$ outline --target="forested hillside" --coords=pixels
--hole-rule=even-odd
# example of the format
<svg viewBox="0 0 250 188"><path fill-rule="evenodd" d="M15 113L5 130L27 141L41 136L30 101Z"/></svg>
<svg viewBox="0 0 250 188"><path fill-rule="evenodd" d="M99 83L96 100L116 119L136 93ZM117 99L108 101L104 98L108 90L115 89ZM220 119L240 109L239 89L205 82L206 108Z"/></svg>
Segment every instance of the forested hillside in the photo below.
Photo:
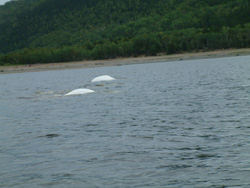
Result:
<svg viewBox="0 0 250 188"><path fill-rule="evenodd" d="M155 55L158 53L164 53L168 54L193 51L218 49L223 48L239 48L250 47L250 0L20 0L9 2L0 7L0 64L27 64L56 62L75 61L87 59L99 59L145 55Z"/></svg>

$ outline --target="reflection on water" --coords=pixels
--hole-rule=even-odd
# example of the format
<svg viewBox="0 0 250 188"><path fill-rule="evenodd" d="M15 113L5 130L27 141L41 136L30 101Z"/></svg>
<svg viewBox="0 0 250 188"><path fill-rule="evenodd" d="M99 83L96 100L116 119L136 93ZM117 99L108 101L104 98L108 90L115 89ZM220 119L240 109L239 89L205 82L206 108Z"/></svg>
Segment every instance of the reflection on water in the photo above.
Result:
<svg viewBox="0 0 250 188"><path fill-rule="evenodd" d="M241 57L159 63L73 70L51 71L32 73L5 74L0 76L0 102L1 106L0 123L0 187L108 187L189 187L250 187L250 166L249 162L250 152L250 57ZM117 79L111 82L103 83L91 83L90 80L98 75L109 74ZM92 89L96 93L65 97L66 93L78 88L85 88Z"/></svg>

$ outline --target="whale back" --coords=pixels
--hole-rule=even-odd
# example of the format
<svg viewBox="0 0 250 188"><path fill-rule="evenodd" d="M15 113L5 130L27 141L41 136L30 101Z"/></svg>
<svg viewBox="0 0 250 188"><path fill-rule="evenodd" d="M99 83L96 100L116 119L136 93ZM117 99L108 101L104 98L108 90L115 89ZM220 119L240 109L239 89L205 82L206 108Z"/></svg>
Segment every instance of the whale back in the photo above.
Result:
<svg viewBox="0 0 250 188"><path fill-rule="evenodd" d="M81 89L77 89L70 92L64 95L66 96L75 95L79 95L91 93L96 92L90 89L80 88Z"/></svg>
<svg viewBox="0 0 250 188"><path fill-rule="evenodd" d="M91 82L95 82L104 81L111 81L116 79L108 75L102 75L104 76L99 76L93 79Z"/></svg>

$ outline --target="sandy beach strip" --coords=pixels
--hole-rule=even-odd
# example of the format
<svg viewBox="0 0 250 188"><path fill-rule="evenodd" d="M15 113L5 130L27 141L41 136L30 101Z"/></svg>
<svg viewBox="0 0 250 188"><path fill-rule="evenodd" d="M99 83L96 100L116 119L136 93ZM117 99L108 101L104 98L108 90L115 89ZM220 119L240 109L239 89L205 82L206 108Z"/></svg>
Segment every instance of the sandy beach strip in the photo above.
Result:
<svg viewBox="0 0 250 188"><path fill-rule="evenodd" d="M117 66L133 64L146 63L164 62L175 61L185 60L204 59L209 58L230 57L237 56L250 55L250 48L246 48L242 49L233 49L219 50L203 52L186 53L180 54L167 55L151 56L141 57L121 58L101 60L90 60L73 62L57 63L39 64L27 65L5 66L0 66L0 74L12 73L33 72L53 70L75 69L84 68L89 68L109 66Z"/></svg>

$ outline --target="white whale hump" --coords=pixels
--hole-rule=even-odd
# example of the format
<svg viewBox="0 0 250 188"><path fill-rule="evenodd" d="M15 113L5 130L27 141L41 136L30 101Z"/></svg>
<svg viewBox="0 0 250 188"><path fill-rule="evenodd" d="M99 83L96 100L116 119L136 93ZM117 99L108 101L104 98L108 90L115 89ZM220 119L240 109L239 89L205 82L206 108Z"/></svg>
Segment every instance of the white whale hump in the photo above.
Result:
<svg viewBox="0 0 250 188"><path fill-rule="evenodd" d="M66 96L75 95L79 95L91 93L96 92L90 89L80 88L81 89L77 89L70 92L64 95Z"/></svg>
<svg viewBox="0 0 250 188"><path fill-rule="evenodd" d="M108 75L102 75L104 76L100 76L95 78L90 82L94 82L105 81L111 81L116 79Z"/></svg>

